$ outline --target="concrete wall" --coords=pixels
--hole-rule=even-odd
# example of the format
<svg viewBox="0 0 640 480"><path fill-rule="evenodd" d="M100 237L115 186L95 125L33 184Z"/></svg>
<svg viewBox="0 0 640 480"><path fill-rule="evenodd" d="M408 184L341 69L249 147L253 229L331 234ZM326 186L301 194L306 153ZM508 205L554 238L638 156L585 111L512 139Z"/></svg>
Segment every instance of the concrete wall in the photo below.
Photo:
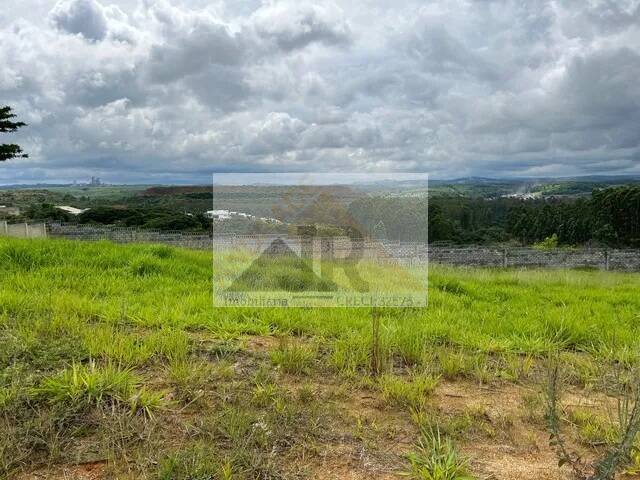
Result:
<svg viewBox="0 0 640 480"><path fill-rule="evenodd" d="M384 241L380 242L366 241L361 245L363 257L379 260L387 260L409 265L420 265L428 262L464 266L509 267L590 268L624 271L640 271L640 250L569 249L541 250L529 248L507 248L482 246L462 247L450 247L432 246L422 243ZM136 242L149 243L159 243L197 249L212 249L219 251L234 249L245 249L256 252L261 252L267 248L274 239L283 237L276 235L209 235L196 233L141 230L135 228L49 224L48 228L49 236L83 240L108 240L120 243ZM313 249L315 256L322 249L331 248L333 258L344 258L350 255L352 246L350 240L344 236L331 239L330 245L314 242ZM287 237L287 244L297 253L301 253L303 240L299 237Z"/></svg>
<svg viewBox="0 0 640 480"><path fill-rule="evenodd" d="M21 238L43 238L47 237L47 230L45 224L28 224L24 223L18 224L9 224L5 221L0 221L0 235Z"/></svg>
<svg viewBox="0 0 640 480"><path fill-rule="evenodd" d="M171 232L151 230L143 230L134 228L120 227L110 227L86 225L72 225L48 224L48 231L50 236L62 238L82 240L107 240L118 243L160 243L198 249L208 249L212 248L212 242L210 236L206 234L191 233L185 232Z"/></svg>

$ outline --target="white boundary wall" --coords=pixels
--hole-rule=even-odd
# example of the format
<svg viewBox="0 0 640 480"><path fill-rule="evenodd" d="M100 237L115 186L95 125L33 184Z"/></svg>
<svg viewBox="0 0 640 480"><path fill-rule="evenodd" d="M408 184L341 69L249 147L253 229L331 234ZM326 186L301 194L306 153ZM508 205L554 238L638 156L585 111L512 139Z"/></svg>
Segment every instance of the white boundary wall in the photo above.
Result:
<svg viewBox="0 0 640 480"><path fill-rule="evenodd" d="M23 223L17 224L10 224L5 221L0 221L0 237L1 235L19 238L47 238L47 228L45 223L34 224Z"/></svg>
<svg viewBox="0 0 640 480"><path fill-rule="evenodd" d="M423 265L429 262L435 263L467 266L512 267L588 268L622 271L640 271L640 250L590 248L541 250L523 247L495 247L489 246L443 247L414 242L376 241L367 241L364 245L364 257L380 260L384 258L407 265ZM241 248L260 252L281 235L245 235L219 234L211 235L199 233L158 231L123 227L109 227L89 225L71 225L51 224L46 227L49 237L57 237L82 240L108 240L120 243L158 243L198 249L213 249L217 251ZM348 254L350 243L349 239L337 237L332 240L334 255L338 258ZM288 244L296 251L300 251L300 237L286 237ZM0 236L2 233L2 226L0 222Z"/></svg>

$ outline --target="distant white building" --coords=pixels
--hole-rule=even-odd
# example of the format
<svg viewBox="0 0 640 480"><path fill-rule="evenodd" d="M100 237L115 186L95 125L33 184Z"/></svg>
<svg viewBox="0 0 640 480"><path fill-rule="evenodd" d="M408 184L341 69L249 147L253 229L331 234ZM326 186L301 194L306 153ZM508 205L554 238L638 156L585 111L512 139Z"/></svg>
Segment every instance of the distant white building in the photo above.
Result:
<svg viewBox="0 0 640 480"><path fill-rule="evenodd" d="M84 212L89 210L88 208L86 209L81 209L69 206L55 206L55 208L75 216L79 215Z"/></svg>
<svg viewBox="0 0 640 480"><path fill-rule="evenodd" d="M205 216L210 219L221 220L230 219L236 217L247 219L254 219L256 216L247 213L225 210L209 210L204 213Z"/></svg>
<svg viewBox="0 0 640 480"><path fill-rule="evenodd" d="M205 212L205 216L210 219L216 219L220 220L227 219L231 218L231 212L228 210L210 210Z"/></svg>
<svg viewBox="0 0 640 480"><path fill-rule="evenodd" d="M515 198L523 200L530 200L542 198L542 192L527 192L525 193L516 193L501 195L501 198Z"/></svg>

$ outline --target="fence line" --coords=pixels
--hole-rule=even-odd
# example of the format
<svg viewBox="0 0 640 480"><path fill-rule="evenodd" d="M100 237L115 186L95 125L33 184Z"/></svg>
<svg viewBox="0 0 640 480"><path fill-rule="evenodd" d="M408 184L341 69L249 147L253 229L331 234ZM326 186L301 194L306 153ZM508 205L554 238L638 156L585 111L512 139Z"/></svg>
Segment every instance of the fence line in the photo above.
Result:
<svg viewBox="0 0 640 480"><path fill-rule="evenodd" d="M428 262L454 265L500 267L529 267L586 268L621 271L640 271L640 250L610 249L596 249L592 248L539 250L525 247L502 247L490 246L446 247L414 242L384 241L364 241L360 247L365 258L386 259L408 265L422 265ZM188 248L224 250L242 248L260 252L267 248L272 241L283 236L272 234L251 235L218 233L214 234L175 231L143 230L132 227L112 227L70 224L47 224L48 236L82 240L108 240L120 243L160 243ZM335 237L330 242L333 258L345 258L351 253L353 246L348 238ZM297 254L302 251L303 237L286 237L287 243ZM316 252L327 246L319 241L313 248ZM0 223L0 235L3 230Z"/></svg>
<svg viewBox="0 0 640 480"><path fill-rule="evenodd" d="M36 224L23 223L15 224L10 224L6 221L0 221L0 235L1 235L19 238L43 238L47 237L47 231L46 224L42 223Z"/></svg>

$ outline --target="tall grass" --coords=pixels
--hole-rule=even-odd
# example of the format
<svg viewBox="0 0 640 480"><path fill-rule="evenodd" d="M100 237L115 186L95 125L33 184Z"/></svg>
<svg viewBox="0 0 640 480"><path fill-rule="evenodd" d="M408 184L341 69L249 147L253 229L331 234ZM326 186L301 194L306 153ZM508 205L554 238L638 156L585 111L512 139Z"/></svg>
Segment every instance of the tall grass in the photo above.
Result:
<svg viewBox="0 0 640 480"><path fill-rule="evenodd" d="M420 410L424 408L427 402L429 396L435 389L439 381L438 377L421 374L413 374L406 378L387 374L379 378L378 385L383 397L388 403L416 410Z"/></svg>
<svg viewBox="0 0 640 480"><path fill-rule="evenodd" d="M411 467L409 471L405 472L405 476L413 480L473 480L473 477L469 474L466 460L460 457L453 445L450 439L444 438L438 429L423 431L416 447L408 456Z"/></svg>
<svg viewBox="0 0 640 480"><path fill-rule="evenodd" d="M370 312L365 308L291 309L211 308L212 258L211 253L145 245L117 245L106 242L85 243L53 240L31 241L0 239L0 259L3 273L0 277L0 321L6 322L19 317L24 324L55 318L76 319L83 325L88 320L104 324L145 328L170 327L175 328L159 335L168 338L179 335L178 329L204 329L229 339L246 333L261 334L278 331L335 339L334 358L340 368L356 368L364 361L356 340L370 335ZM542 354L552 349L605 355L610 361L625 360L638 344L640 300L640 274L589 271L509 270L466 269L432 265L430 272L429 308L423 309L381 309L380 316L382 340L390 355L409 365L419 364L432 346L447 345L473 351ZM95 342L87 342L87 349L102 356L121 357L127 362L144 361L145 352L131 352L131 340L124 340L111 352L99 352ZM137 266L148 261L155 265L153 274L140 275ZM353 354L344 351L345 341L355 346Z"/></svg>
<svg viewBox="0 0 640 480"><path fill-rule="evenodd" d="M49 403L78 407L107 404L115 405L120 404L129 405L132 413L141 411L148 416L152 416L154 411L163 406L163 397L162 393L150 391L140 385L140 379L130 370L121 368L111 364L101 367L92 362L87 365L79 364L74 364L60 373L46 378L37 386L31 389L31 394L34 398L43 400Z"/></svg>
<svg viewBox="0 0 640 480"><path fill-rule="evenodd" d="M306 345L282 341L278 348L271 352L270 356L272 363L286 373L295 374L301 374L309 372L313 364L316 354L316 349L311 345Z"/></svg>
<svg viewBox="0 0 640 480"><path fill-rule="evenodd" d="M486 384L492 381L521 381L533 375L540 356L557 350L572 383L592 386L603 380L602 369L614 364L626 369L637 362L640 343L640 274L590 271L502 270L430 267L429 308L376 309L377 328L372 332L371 313L367 308L280 309L212 308L212 254L162 246L0 238L0 428L12 437L0 440L0 476L26 463L34 452L42 454L32 464L55 461L72 440L99 430L126 452L131 444L149 445L143 431L125 426L130 421L150 426L162 423L148 420L169 406L165 430L174 429L190 445L173 444L153 457L159 478L225 478L239 474L254 478L273 478L275 457L270 452L282 452L323 428L312 408L318 396L311 387L289 392L277 380L313 382L322 374L357 377L347 385L365 385L391 407L426 416L431 395L439 381L469 378ZM425 435L409 460L412 478L466 478L466 465L445 438ZM246 335L272 335L280 338L295 337L266 352L248 345L238 352ZM577 417L584 443L597 442L604 432L596 418ZM446 426L446 432L461 436L477 418L471 414ZM371 265L368 271L393 288L395 272ZM233 272L233 262L247 262L242 253L233 252L214 263ZM109 419L124 426L107 435ZM207 440L196 449L191 441ZM369 379L373 363L378 376ZM183 404L166 405L170 397Z"/></svg>
<svg viewBox="0 0 640 480"><path fill-rule="evenodd" d="M40 396L51 402L63 403L67 402L93 404L98 404L105 400L112 400L119 401L128 398L137 386L138 381L131 371L120 369L111 365L99 369L93 362L88 366L74 364L69 368L54 376L45 379L33 392L36 396Z"/></svg>

